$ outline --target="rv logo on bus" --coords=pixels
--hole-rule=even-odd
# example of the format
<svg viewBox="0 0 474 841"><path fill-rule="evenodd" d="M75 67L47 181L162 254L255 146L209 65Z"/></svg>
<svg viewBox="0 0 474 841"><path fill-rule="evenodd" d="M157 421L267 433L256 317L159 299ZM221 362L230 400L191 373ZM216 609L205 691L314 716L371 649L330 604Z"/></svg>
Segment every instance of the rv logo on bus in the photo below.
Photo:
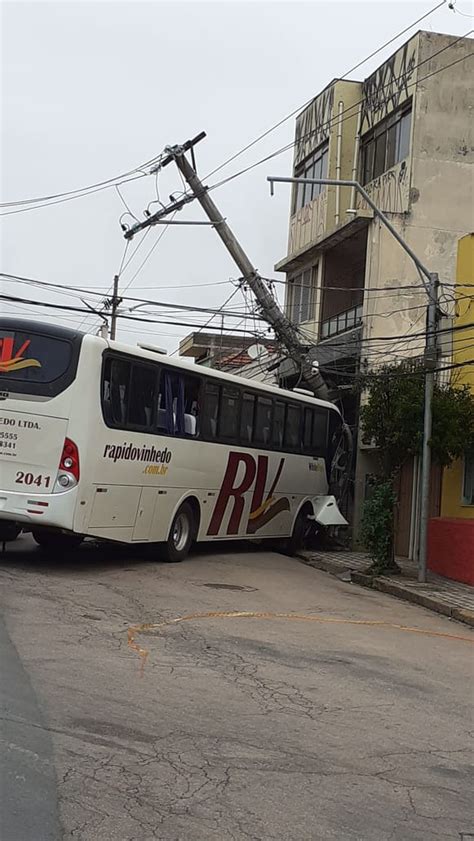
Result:
<svg viewBox="0 0 474 841"><path fill-rule="evenodd" d="M290 510L289 500L284 496L276 500L274 496L282 471L285 459L281 458L271 483L270 488L264 499L265 488L267 484L269 469L269 457L265 455L260 455L256 458L246 453L230 452L225 473L207 533L211 536L219 533L229 500L233 499L233 505L226 531L228 535L238 534L245 503L244 494L253 487L253 494L246 529L246 534L254 534L281 512ZM243 476L238 476L241 466L244 470Z"/></svg>
<svg viewBox="0 0 474 841"><path fill-rule="evenodd" d="M37 360L33 358L25 358L24 355L32 340L26 339L18 350L14 353L14 338L9 336L5 336L0 339L0 373L8 373L22 369L32 367L41 368L41 363Z"/></svg>

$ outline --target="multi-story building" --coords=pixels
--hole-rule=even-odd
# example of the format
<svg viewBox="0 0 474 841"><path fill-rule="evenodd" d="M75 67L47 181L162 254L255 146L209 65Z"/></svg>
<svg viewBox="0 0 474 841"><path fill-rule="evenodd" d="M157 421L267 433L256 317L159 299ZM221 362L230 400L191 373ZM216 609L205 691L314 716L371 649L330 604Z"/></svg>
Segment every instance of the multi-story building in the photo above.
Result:
<svg viewBox="0 0 474 841"><path fill-rule="evenodd" d="M416 34L363 82L334 79L297 118L293 176L359 181L426 266L440 275L440 296L446 312L450 316L458 239L472 228L472 96L473 79L472 42L468 39L422 31ZM309 340L317 344L321 369L357 435L358 395L351 387L358 370L423 352L427 296L414 263L389 231L375 217L356 190L341 186L293 185L287 254L274 268L286 274L286 310ZM397 533L397 553L409 556L415 554L417 465L410 464L401 479L400 518ZM353 519L356 531L368 475L377 470L374 451L358 437L353 495ZM439 483L433 482L433 513L439 513Z"/></svg>

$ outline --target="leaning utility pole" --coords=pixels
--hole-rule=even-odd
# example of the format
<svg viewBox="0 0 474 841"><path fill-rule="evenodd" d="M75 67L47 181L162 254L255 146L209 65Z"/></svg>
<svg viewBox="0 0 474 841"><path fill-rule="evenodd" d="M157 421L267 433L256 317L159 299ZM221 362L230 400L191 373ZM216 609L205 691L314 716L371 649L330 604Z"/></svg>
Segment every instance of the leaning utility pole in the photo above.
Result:
<svg viewBox="0 0 474 841"><path fill-rule="evenodd" d="M165 148L166 156L159 166L162 168L174 161L220 237L239 269L244 279L254 294L264 317L274 330L275 334L302 375L304 380L318 398L327 399L328 389L315 361L309 352L310 348L303 343L293 323L282 311L257 271L245 253L208 193L208 189L197 176L195 168L186 158L186 152L190 150L194 165L193 147L206 136L204 132L181 146L174 146ZM174 206L160 211L130 228L125 234L125 239L130 239L139 231L151 225L158 224L164 215L182 207L190 198L180 199Z"/></svg>

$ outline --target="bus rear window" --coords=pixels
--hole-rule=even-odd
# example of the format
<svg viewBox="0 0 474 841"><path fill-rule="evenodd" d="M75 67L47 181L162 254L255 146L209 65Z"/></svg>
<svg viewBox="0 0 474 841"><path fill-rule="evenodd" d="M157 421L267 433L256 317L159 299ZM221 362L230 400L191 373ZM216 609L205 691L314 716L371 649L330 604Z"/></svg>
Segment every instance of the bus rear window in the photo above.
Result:
<svg viewBox="0 0 474 841"><path fill-rule="evenodd" d="M63 390L74 378L77 365L77 353L72 342L65 338L29 331L17 330L13 327L0 327L0 390L10 392L19 392L53 396Z"/></svg>

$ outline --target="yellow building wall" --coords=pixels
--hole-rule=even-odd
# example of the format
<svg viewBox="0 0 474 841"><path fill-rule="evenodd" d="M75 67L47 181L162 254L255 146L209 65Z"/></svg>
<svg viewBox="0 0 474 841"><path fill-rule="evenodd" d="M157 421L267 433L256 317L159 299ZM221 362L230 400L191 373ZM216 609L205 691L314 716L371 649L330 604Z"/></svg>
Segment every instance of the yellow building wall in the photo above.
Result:
<svg viewBox="0 0 474 841"><path fill-rule="evenodd" d="M463 298L474 293L474 234L468 234L459 240L456 279L456 315L453 325L457 328L474 323L474 298ZM443 476L441 506L441 517L474 519L474 505L463 505L462 500L463 477L464 467L462 460L458 460L444 470ZM453 334L453 363L462 365L473 359L474 339L474 328L466 326L465 329L458 329ZM474 395L474 364L467 364L463 367L454 369L455 382L460 384L467 384Z"/></svg>

